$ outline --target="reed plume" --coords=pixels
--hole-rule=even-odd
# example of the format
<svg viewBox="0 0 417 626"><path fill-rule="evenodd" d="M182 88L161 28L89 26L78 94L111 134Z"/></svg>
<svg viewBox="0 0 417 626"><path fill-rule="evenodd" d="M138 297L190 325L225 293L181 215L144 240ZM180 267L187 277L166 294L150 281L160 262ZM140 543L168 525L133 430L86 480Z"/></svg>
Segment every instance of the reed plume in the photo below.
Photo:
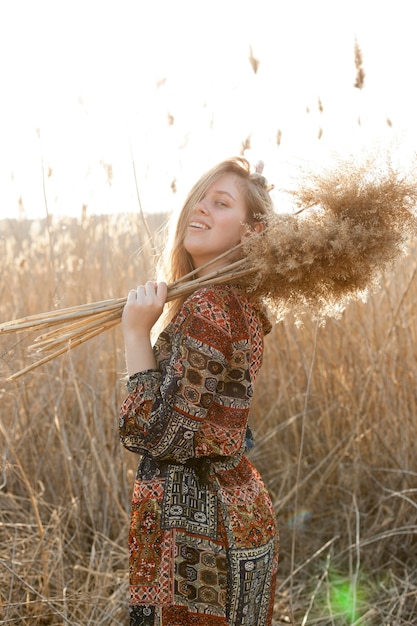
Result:
<svg viewBox="0 0 417 626"><path fill-rule="evenodd" d="M337 162L331 169L303 176L303 185L291 193L296 209L295 214L274 215L269 222L265 236L256 236L244 245L254 273L246 286L267 302L272 312L280 319L290 311L298 318L307 312L314 317L339 316L350 300L364 298L369 291L378 286L381 278L407 250L407 243L417 232L416 206L417 202L417 179L414 173L403 174L388 161L378 163L373 156L358 162L352 158Z"/></svg>

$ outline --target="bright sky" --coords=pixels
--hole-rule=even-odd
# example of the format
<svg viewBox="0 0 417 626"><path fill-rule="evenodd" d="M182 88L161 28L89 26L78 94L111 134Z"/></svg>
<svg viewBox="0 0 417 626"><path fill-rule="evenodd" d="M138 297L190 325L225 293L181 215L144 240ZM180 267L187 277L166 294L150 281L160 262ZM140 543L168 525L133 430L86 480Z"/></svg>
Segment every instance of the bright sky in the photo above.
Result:
<svg viewBox="0 0 417 626"><path fill-rule="evenodd" d="M45 198L50 213L80 215L82 204L91 212L136 211L138 207L132 161L135 165L141 199L145 211L167 211L178 205L197 176L223 158L240 153L241 143L250 135L251 149L244 153L252 160L264 159L267 179L279 186L286 161L307 158L328 146L338 148L399 135L412 144L416 138L415 117L417 95L414 84L417 43L413 4L407 0L221 0L195 0L0 0L0 217L45 217ZM365 81L362 91L352 87L356 76L354 53L355 37L362 52ZM248 58L250 49L260 62L256 75ZM174 179L178 190L175 195L170 188ZM280 130L282 140L278 147L276 137Z"/></svg>

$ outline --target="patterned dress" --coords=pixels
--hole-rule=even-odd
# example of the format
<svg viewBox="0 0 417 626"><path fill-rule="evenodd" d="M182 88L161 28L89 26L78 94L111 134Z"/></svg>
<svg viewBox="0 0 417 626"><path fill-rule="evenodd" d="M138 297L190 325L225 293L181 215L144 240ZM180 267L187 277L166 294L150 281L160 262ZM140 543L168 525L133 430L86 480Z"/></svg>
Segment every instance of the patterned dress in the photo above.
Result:
<svg viewBox="0 0 417 626"><path fill-rule="evenodd" d="M130 377L127 384L128 394L120 412L120 437L125 448L141 454L132 500L129 540L130 556L130 626L266 626L271 624L278 554L278 539L274 513L270 497L259 474L244 454L252 442L248 425L248 416L254 382L262 361L264 335L271 327L259 304L251 300L235 286L201 288L188 298L177 315L161 334L154 347L158 369L144 371Z"/></svg>

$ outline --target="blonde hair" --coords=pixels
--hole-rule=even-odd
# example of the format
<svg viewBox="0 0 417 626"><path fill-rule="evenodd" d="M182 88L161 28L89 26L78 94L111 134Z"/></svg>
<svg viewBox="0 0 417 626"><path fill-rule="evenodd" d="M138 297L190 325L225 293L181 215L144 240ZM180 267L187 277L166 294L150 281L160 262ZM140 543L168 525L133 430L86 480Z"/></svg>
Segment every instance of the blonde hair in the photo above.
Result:
<svg viewBox="0 0 417 626"><path fill-rule="evenodd" d="M220 177L227 174L233 174L237 176L241 184L247 212L247 222L249 226L257 222L268 223L268 215L274 211L273 202L269 192L272 188L261 174L251 171L250 163L244 157L233 157L218 164L202 175L190 191L179 214L175 228L170 231L174 233L171 244L164 255L163 266L164 279L169 283L179 279L194 269L193 263L190 255L185 249L183 244L190 216L198 203L205 194L208 188ZM170 304L168 317L172 318L182 305L181 299L177 299Z"/></svg>

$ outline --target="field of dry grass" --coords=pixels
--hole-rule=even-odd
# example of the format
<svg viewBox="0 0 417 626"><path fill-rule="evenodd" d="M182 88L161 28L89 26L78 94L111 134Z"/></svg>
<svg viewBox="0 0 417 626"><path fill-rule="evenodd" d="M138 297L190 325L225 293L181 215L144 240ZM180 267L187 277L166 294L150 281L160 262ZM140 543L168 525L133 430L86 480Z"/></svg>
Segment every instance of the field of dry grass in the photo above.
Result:
<svg viewBox="0 0 417 626"><path fill-rule="evenodd" d="M417 254L413 251L367 302L351 305L341 319L320 327L308 321L299 329L289 319L275 326L267 341L264 366L257 385L251 421L257 443L251 454L273 497L281 531L281 559L275 624L401 626L416 624L417 607L417 394L415 382L417 351ZM137 459L119 446L116 416L125 391L123 384L124 359L121 333L118 327L12 383L3 379L28 362L26 347L31 339L17 334L0 337L0 388L0 620L2 624L41 626L94 626L127 625L127 535L131 485ZM0 222L1 293L0 320L4 321L47 310L121 296L153 271L149 252L137 254L145 240L143 225L138 216L85 216L81 219ZM155 216L152 231L159 227Z"/></svg>

